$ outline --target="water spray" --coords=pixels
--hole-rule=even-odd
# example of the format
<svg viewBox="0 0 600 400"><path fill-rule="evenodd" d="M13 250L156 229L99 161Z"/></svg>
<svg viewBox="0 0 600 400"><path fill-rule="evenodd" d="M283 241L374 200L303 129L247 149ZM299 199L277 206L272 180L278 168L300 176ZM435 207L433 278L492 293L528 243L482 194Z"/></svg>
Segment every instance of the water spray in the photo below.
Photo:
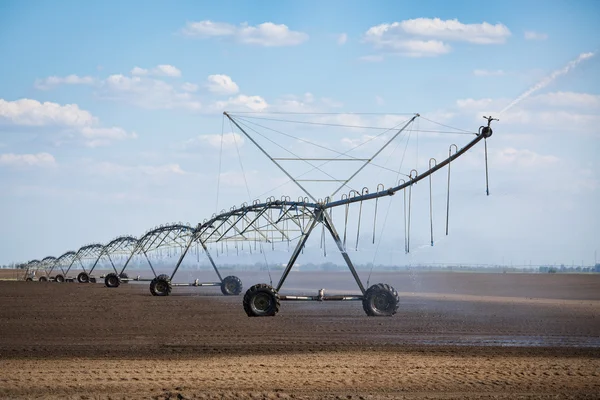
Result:
<svg viewBox="0 0 600 400"><path fill-rule="evenodd" d="M533 93L547 86L557 78L568 73L583 61L588 59L592 57L597 53L594 52L581 53L575 60L570 62L564 67L551 73L551 74L543 79L538 83L529 89L510 103L504 109L500 111L498 115L502 114L528 97Z"/></svg>

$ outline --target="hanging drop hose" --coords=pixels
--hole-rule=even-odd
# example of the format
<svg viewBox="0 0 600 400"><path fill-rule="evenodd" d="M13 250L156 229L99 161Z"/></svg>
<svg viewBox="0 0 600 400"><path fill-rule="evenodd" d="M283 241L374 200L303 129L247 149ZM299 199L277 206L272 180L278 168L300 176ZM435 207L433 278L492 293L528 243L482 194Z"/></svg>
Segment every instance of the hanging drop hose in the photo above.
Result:
<svg viewBox="0 0 600 400"><path fill-rule="evenodd" d="M448 164L447 196L447 206L446 227L446 235L448 235L449 221L449 210L450 188L450 184L451 160ZM451 157L452 153L452 149L454 146L455 151L455 155L458 151L458 147L454 144L451 144L449 148L449 157Z"/></svg>
<svg viewBox="0 0 600 400"><path fill-rule="evenodd" d="M358 222L357 231L356 242L355 247L355 251L358 251L359 237L360 233L361 221L362 211L363 201L360 201L359 210ZM369 193L369 192L367 187L363 187L361 194L361 195L365 195Z"/></svg>
<svg viewBox="0 0 600 400"><path fill-rule="evenodd" d="M485 164L486 176L486 195L489 196L489 186L488 163L487 139L487 138L492 137L493 131L490 126L492 121L499 121L499 119L490 116L488 117L484 116L482 117L488 121L487 126L481 126L479 129L479 135L483 135L484 137Z"/></svg>
<svg viewBox="0 0 600 400"><path fill-rule="evenodd" d="M430 224L431 242L431 246L435 245L434 244L433 225L433 217L432 196L432 175L434 175L430 173L429 178L430 204ZM437 162L435 158L430 158L429 163L429 169L431 170L433 166L437 165ZM434 163L432 166L432 162Z"/></svg>
<svg viewBox="0 0 600 400"><path fill-rule="evenodd" d="M372 244L375 244L375 239L376 223L377 219L378 203L378 199L380 198L376 198L375 203L374 219L373 228ZM384 190L385 188L385 186L384 185L380 183L377 187L377 191L378 193Z"/></svg>
<svg viewBox="0 0 600 400"><path fill-rule="evenodd" d="M487 142L487 138L485 138L484 141L485 160L486 180L486 195L489 196L489 186L488 167L488 159Z"/></svg>
<svg viewBox="0 0 600 400"><path fill-rule="evenodd" d="M408 211L408 216L407 237L407 244L406 253L410 253L410 238L411 218L411 214L412 192L412 185L413 187L412 183L409 187ZM418 176L418 172L414 169L410 171L409 176L411 180L417 177ZM415 175L414 177L412 176L413 172L414 170Z"/></svg>

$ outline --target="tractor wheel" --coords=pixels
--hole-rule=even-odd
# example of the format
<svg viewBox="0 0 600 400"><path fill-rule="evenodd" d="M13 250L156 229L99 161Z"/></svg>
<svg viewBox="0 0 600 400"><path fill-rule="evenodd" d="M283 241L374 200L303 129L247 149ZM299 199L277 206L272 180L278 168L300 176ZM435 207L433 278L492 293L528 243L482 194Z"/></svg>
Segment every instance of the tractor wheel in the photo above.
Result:
<svg viewBox="0 0 600 400"><path fill-rule="evenodd" d="M109 288L114 288L119 287L119 286L121 282L116 273L110 273L105 276L105 286Z"/></svg>
<svg viewBox="0 0 600 400"><path fill-rule="evenodd" d="M226 276L221 283L221 290L224 295L239 295L243 288L242 281L238 277L234 276Z"/></svg>
<svg viewBox="0 0 600 400"><path fill-rule="evenodd" d="M249 288L246 292L243 299L243 306L246 314L250 317L274 316L279 312L280 304L280 298L278 292L271 286L267 284L258 284Z"/></svg>
<svg viewBox="0 0 600 400"><path fill-rule="evenodd" d="M55 276L55 282L57 282L61 283L65 282L65 277L62 275L60 274Z"/></svg>
<svg viewBox="0 0 600 400"><path fill-rule="evenodd" d="M119 279L120 278L122 283L125 284L126 284L130 281L127 280L129 277L127 273L123 272L122 271L119 275Z"/></svg>
<svg viewBox="0 0 600 400"><path fill-rule="evenodd" d="M80 283L89 283L90 279L89 275L85 272L80 272L77 277L77 281Z"/></svg>
<svg viewBox="0 0 600 400"><path fill-rule="evenodd" d="M161 274L152 280L150 284L150 292L155 296L167 296L172 292L172 288L169 276L165 274Z"/></svg>
<svg viewBox="0 0 600 400"><path fill-rule="evenodd" d="M369 316L391 316L395 314L399 305L399 297L397 291L390 285L380 283L372 286L366 291L362 302L365 313Z"/></svg>
<svg viewBox="0 0 600 400"><path fill-rule="evenodd" d="M39 276L41 277L37 280L40 282L47 282L48 280L49 279L45 276Z"/></svg>

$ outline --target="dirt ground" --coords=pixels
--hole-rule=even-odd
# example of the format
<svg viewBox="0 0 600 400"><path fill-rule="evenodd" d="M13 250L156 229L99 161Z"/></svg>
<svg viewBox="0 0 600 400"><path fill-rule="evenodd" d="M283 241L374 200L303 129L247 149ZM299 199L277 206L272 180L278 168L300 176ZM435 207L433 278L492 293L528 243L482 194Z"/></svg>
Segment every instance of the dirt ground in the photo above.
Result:
<svg viewBox="0 0 600 400"><path fill-rule="evenodd" d="M247 318L241 306L242 296L224 297L217 288L175 288L171 297L151 297L146 283L131 283L112 290L99 284L19 282L0 282L0 398L103 399L164 398L247 399L253 398L336 399L511 399L600 398L600 275L553 275L450 273L379 273L370 281L391 283L400 291L401 303L398 314L390 318L366 317L359 302L283 302L279 315L271 318ZM302 273L291 276L289 288L312 293L324 286L333 292L345 290L345 284L336 284L336 273ZM244 275L245 288L259 281Z"/></svg>

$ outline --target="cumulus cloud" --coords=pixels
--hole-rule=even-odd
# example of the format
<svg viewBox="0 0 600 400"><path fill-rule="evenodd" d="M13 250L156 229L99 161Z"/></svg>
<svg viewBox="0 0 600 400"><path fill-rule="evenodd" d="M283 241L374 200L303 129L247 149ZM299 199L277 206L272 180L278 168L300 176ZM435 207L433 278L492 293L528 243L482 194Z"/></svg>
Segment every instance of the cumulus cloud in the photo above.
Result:
<svg viewBox="0 0 600 400"><path fill-rule="evenodd" d="M231 95L237 93L239 89L238 85L233 81L231 77L223 74L218 74L214 75L210 75L208 76L206 85L208 90L213 93L224 95Z"/></svg>
<svg viewBox="0 0 600 400"><path fill-rule="evenodd" d="M170 175L185 175L186 171L181 168L179 164L168 164L156 166L148 165L133 165L135 166L124 165L108 162L100 162L102 163L97 163L90 166L90 172L95 174L109 176L128 176L143 175L155 177L164 177Z"/></svg>
<svg viewBox="0 0 600 400"><path fill-rule="evenodd" d="M510 30L503 24L497 24L493 25L486 22L475 24L464 24L456 20L442 20L438 18L419 18L397 22L380 24L369 28L364 35L364 42L372 44L375 48L410 57L423 57L443 55L451 51L451 46L445 42L465 42L477 44L495 44L504 43L511 34Z"/></svg>
<svg viewBox="0 0 600 400"><path fill-rule="evenodd" d="M528 40L546 40L548 37L548 35L544 33L540 33L533 31L525 31L524 34L525 39Z"/></svg>
<svg viewBox="0 0 600 400"><path fill-rule="evenodd" d="M36 126L74 126L81 127L91 125L97 121L88 111L82 110L75 104L62 105L51 102L40 103L39 101L30 99L21 99L14 101L7 101L0 98L0 120L17 125Z"/></svg>
<svg viewBox="0 0 600 400"><path fill-rule="evenodd" d="M267 47L286 46L293 46L298 45L309 39L306 33L290 30L285 24L275 24L271 22L266 22L253 27L244 22L238 26L227 23L204 20L196 22L188 22L181 32L185 35L191 37L207 38L216 37L228 37L232 38L240 43Z"/></svg>
<svg viewBox="0 0 600 400"><path fill-rule="evenodd" d="M176 90L172 85L160 80L139 76L134 76L130 77L118 74L108 76L101 84L99 93L101 97L127 102L143 108L154 109L171 109L180 108L197 111L202 108L202 104L189 93Z"/></svg>
<svg viewBox="0 0 600 400"><path fill-rule="evenodd" d="M217 112L224 111L236 111L245 110L258 111L262 111L266 110L269 106L265 99L260 96L256 96L238 95L238 96L229 98L228 100L215 102L212 106L212 110Z"/></svg>
<svg viewBox="0 0 600 400"><path fill-rule="evenodd" d="M75 104L62 105L51 102L41 102L30 99L21 99L14 101L7 101L0 98L0 124L35 127L53 127L72 132L76 132L87 146L97 146L101 144L107 144L113 141L137 137L135 133L127 133L124 129L116 127L108 128L98 127L100 121L89 112L81 109Z"/></svg>
<svg viewBox="0 0 600 400"><path fill-rule="evenodd" d="M174 147L176 147L185 150L191 150L206 147L207 145L216 149L220 149L221 147L226 150L232 149L243 146L244 142L244 137L237 133L232 132L230 133L225 133L222 135L216 134L204 135L200 135L194 138L188 140Z"/></svg>
<svg viewBox="0 0 600 400"><path fill-rule="evenodd" d="M73 74L64 77L52 76L43 79L39 79L35 81L34 85L37 89L46 90L62 85L93 85L95 82L95 78L88 76L80 76Z"/></svg>
<svg viewBox="0 0 600 400"><path fill-rule="evenodd" d="M51 167L56 166L56 160L51 154L44 152L40 153L34 154L16 154L10 153L4 154L0 154L0 166L19 167L29 166L38 167Z"/></svg>
<svg viewBox="0 0 600 400"><path fill-rule="evenodd" d="M510 147L498 150L492 151L490 155L491 162L495 165L523 168L544 167L549 165L558 163L561 160L557 157L552 155L542 155L527 149L517 149Z"/></svg>
<svg viewBox="0 0 600 400"><path fill-rule="evenodd" d="M179 77L182 75L180 70L172 65L163 64L151 69L146 69L135 66L131 71L131 74L135 76L154 76L175 77Z"/></svg>
<svg viewBox="0 0 600 400"><path fill-rule="evenodd" d="M185 82L185 83L181 85L181 89L186 92L196 92L198 89L199 88L197 84L194 84L189 82Z"/></svg>
<svg viewBox="0 0 600 400"><path fill-rule="evenodd" d="M502 114L501 119L503 125L527 129L533 127L536 132L541 129L545 132L565 132L598 135L596 127L600 124L600 95L585 93L559 91L531 96L522 100L518 107L514 107ZM485 98L476 99L469 98L456 100L456 107L464 115L469 115L477 121L481 123L481 116L490 114L497 115L499 110L508 103L509 99L497 98L499 99Z"/></svg>

